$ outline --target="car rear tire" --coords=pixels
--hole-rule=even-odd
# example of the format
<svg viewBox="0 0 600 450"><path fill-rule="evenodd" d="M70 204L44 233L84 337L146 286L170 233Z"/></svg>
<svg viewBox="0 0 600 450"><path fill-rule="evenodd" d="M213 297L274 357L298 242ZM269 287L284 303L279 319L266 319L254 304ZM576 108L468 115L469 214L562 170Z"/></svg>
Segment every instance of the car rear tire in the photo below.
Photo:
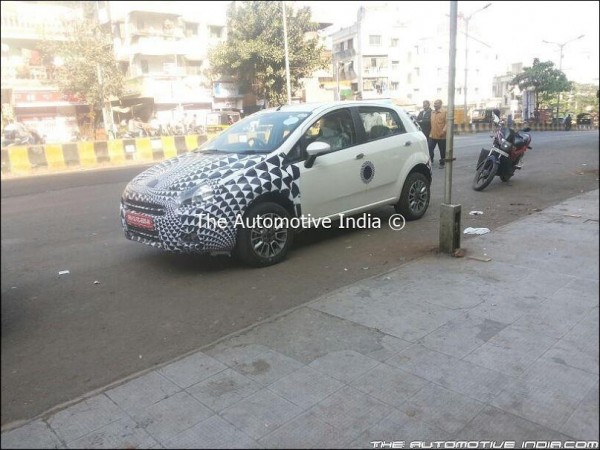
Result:
<svg viewBox="0 0 600 450"><path fill-rule="evenodd" d="M252 205L244 217L244 224L238 229L237 244L237 253L240 259L247 264L256 267L264 267L278 263L285 259L293 241L293 229L289 227L290 216L287 210L279 204L271 202L265 202ZM277 227L277 221L282 222L283 227Z"/></svg>
<svg viewBox="0 0 600 450"><path fill-rule="evenodd" d="M396 212L402 214L405 219L409 221L420 219L425 213L428 207L430 200L430 183L427 177L421 173L414 172L409 174L405 182L398 202L394 205Z"/></svg>

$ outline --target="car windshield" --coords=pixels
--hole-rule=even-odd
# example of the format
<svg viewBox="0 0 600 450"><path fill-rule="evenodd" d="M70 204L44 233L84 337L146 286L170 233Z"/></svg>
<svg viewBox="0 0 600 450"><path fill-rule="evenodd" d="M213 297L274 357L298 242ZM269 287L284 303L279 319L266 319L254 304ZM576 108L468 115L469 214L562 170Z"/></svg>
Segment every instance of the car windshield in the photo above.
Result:
<svg viewBox="0 0 600 450"><path fill-rule="evenodd" d="M256 113L232 125L212 140L205 143L197 150L202 151L215 151L231 153L269 153L278 148L299 125L310 116L309 112L268 111Z"/></svg>

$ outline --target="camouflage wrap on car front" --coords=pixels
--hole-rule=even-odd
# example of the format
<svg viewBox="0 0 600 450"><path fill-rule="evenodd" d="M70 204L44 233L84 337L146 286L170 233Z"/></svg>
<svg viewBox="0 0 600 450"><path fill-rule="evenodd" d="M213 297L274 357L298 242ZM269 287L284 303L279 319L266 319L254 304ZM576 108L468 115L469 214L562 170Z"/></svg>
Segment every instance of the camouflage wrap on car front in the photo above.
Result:
<svg viewBox="0 0 600 450"><path fill-rule="evenodd" d="M244 214L249 205L260 196L269 193L276 193L288 199L294 206L296 212L300 211L300 194L297 181L301 172L296 164L284 165L282 154L273 156L234 154L209 154L191 153L169 160L150 168L134 178L125 189L121 204L121 220L127 238L172 252L201 253L231 252L235 247L237 234L236 219ZM153 216L154 228L152 233L129 226L125 220L125 214L128 209ZM181 197L184 193L201 185L209 185L215 195L209 200L182 206Z"/></svg>

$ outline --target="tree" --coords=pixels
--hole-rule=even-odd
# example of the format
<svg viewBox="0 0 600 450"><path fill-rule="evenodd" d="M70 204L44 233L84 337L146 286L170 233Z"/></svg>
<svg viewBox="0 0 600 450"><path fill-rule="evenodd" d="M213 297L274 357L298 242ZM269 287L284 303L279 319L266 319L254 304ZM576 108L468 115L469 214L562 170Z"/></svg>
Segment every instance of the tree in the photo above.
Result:
<svg viewBox="0 0 600 450"><path fill-rule="evenodd" d="M575 114L587 112L597 112L598 108L597 85L589 84L582 84L574 83L572 91L566 96L566 111L571 112Z"/></svg>
<svg viewBox="0 0 600 450"><path fill-rule="evenodd" d="M511 82L512 85L517 85L521 91L530 90L534 90L535 96L536 110L540 110L540 101L546 104L550 103L554 94L570 90L572 83L568 81L564 73L559 70L554 68L554 63L549 61L545 62L540 62L539 58L534 58L532 67L525 67Z"/></svg>
<svg viewBox="0 0 600 450"><path fill-rule="evenodd" d="M213 73L231 77L239 82L242 89L246 92L252 91L256 95L271 104L281 105L286 103L287 95L287 83L285 69L285 62L282 1L247 1L245 2L232 2L227 12L227 24L228 32L227 41L220 44L210 52L209 59ZM288 56L290 71L290 84L293 91L301 87L301 78L310 77L315 70L327 68L330 63L317 37L309 37L308 33L317 31L316 24L311 21L311 12L309 7L304 7L296 11L290 7L285 7L288 42Z"/></svg>
<svg viewBox="0 0 600 450"><path fill-rule="evenodd" d="M91 124L95 125L97 111L101 110L110 99L121 95L123 89L124 79L123 74L119 68L115 59L110 35L103 31L93 19L88 17L65 23L67 38L61 41L45 39L40 46L49 75L49 82L55 84L65 96L78 99L86 103L90 109L89 115Z"/></svg>

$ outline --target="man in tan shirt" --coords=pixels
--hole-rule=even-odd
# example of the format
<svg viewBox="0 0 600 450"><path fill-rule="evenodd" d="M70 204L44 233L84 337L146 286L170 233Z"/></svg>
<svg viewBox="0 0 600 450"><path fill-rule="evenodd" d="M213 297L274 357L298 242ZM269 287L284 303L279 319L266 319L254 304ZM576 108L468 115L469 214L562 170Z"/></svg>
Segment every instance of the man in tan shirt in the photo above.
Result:
<svg viewBox="0 0 600 450"><path fill-rule="evenodd" d="M442 101L439 99L434 101L434 110L431 114L431 129L429 142L428 142L430 157L433 165L434 157L434 152L436 145L439 146L440 157L439 164L439 168L444 168L445 164L446 143L447 121L447 116L446 111L441 111Z"/></svg>

